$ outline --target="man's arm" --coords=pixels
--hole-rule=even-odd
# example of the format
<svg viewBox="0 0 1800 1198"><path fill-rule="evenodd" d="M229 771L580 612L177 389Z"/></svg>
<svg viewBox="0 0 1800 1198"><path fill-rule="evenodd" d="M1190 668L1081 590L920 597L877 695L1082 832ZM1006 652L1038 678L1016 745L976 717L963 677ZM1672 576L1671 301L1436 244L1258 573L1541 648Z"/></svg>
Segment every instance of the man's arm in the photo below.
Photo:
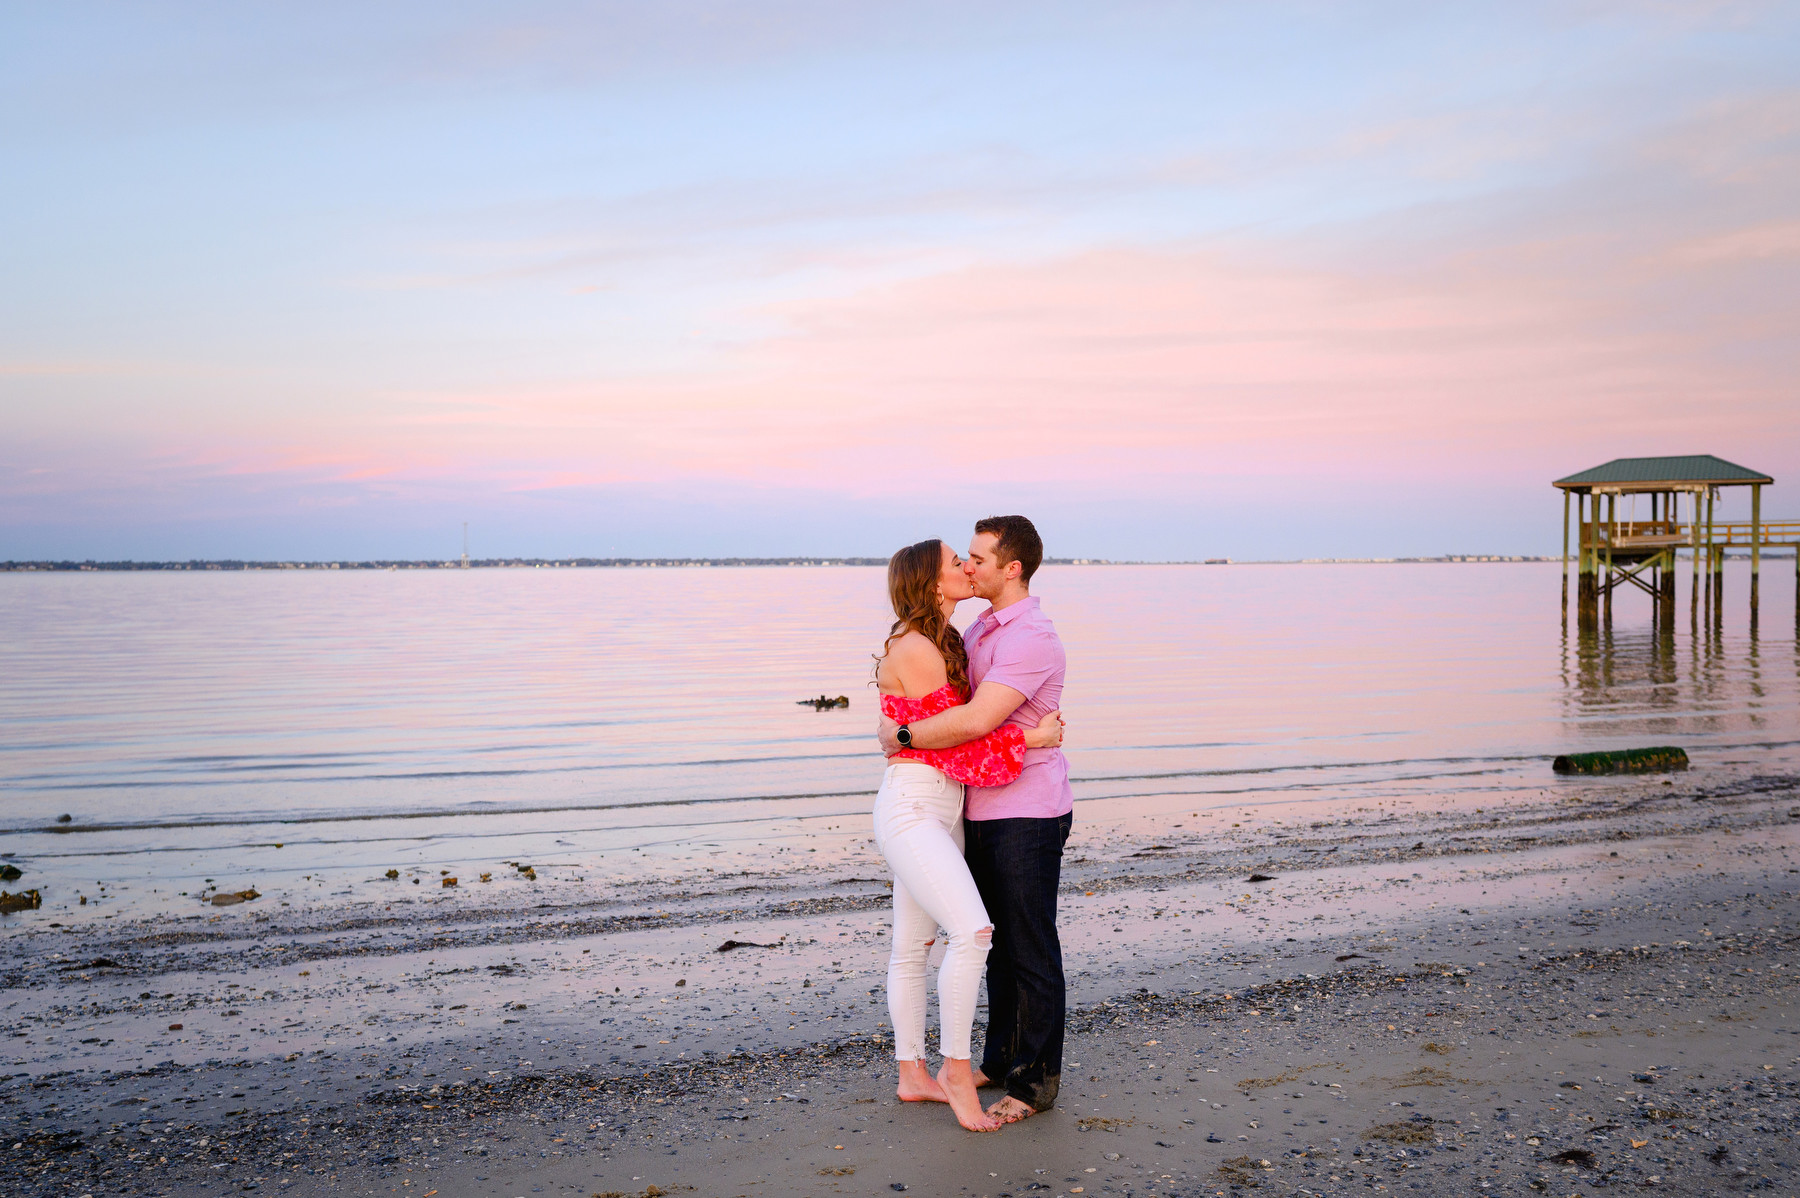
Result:
<svg viewBox="0 0 1800 1198"><path fill-rule="evenodd" d="M986 736L1008 718L1025 700L1025 696L1014 688L991 681L982 683L969 702L910 725L913 747L925 749L946 749ZM893 733L898 725L884 716L879 732L883 752L890 755L901 748Z"/></svg>

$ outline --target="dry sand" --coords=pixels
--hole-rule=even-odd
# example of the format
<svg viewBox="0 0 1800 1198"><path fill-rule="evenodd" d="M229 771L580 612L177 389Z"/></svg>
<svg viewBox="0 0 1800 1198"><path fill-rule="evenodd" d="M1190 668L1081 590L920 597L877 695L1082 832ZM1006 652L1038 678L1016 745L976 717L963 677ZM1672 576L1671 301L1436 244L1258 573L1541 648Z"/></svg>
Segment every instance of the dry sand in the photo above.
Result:
<svg viewBox="0 0 1800 1198"><path fill-rule="evenodd" d="M990 1136L962 1133L943 1108L893 1102L881 990L885 892L865 857L711 884L680 878L544 906L440 900L323 917L237 907L201 922L148 921L11 934L0 1018L13 1050L1 1100L8 1195L310 1193L825 1195L834 1193L1045 1194L1576 1193L1628 1184L1679 1193L1796 1192L1800 1017L1791 993L1800 887L1800 780L1722 764L1675 777L1562 783L1473 810L1438 810L1428 796L1367 811L1309 796L1269 818L1219 811L1160 828L1086 819L1071 844L1062 912L1074 1010L1059 1108ZM771 945L716 952L726 938Z"/></svg>

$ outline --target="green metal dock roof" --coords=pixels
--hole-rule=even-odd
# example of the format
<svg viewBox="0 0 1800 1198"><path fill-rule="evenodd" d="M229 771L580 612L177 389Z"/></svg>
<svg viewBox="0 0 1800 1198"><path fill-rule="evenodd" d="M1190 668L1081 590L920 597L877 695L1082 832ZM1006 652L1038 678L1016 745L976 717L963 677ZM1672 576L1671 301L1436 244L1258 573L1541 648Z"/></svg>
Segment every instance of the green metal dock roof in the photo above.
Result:
<svg viewBox="0 0 1800 1198"><path fill-rule="evenodd" d="M1710 455L1690 455L1667 457L1621 458L1555 481L1552 485L1567 490L1585 490L1589 488L1622 486L1633 489L1652 489L1659 484L1687 486L1768 484L1774 481L1771 477Z"/></svg>

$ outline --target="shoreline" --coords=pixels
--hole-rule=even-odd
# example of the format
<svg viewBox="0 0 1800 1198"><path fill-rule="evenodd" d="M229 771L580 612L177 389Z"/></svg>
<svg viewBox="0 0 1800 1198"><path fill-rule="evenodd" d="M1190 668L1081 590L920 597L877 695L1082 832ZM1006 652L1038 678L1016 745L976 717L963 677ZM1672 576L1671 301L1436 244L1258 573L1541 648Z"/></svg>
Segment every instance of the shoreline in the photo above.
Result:
<svg viewBox="0 0 1800 1198"><path fill-rule="evenodd" d="M595 1191L690 1182L647 1174L635 1131L645 1118L681 1153L703 1152L727 1120L717 1106L753 1073L783 1087L753 1098L811 1114L871 1105L934 1145L949 1134L925 1111L891 1109L882 1089L886 886L853 854L825 869L800 865L723 878L690 872L640 880L571 902L508 901L473 910L424 901L330 914L234 907L208 916L14 932L0 1005L11 1061L0 1107L28 1193L152 1193L203 1193L285 1173L292 1192L415 1192L454 1176L458 1192L519 1193L517 1178L569 1152ZM1508 798L1507 811L1439 810L1429 795L1353 815L1339 798L1149 838L1127 820L1078 822L1066 865L1061 917L1070 951L1072 1062L1142 1051L1114 1019L1123 1011L1204 1037L1228 1023L1249 1053L1276 1051L1256 1011L1271 993L1303 993L1302 1006L1381 992L1407 1012L1442 997L1411 966L1452 963L1454 983L1514 984L1495 971L1565 970L1595 947L1653 952L1657 969L1713 939L1698 926L1655 936L1652 908L1717 902L1750 888L1788 919L1800 865L1800 777L1718 766L1682 775L1566 782ZM1058 1115L973 1141L1025 1143L1079 1118L1136 1121L1102 1135L1122 1145L1156 1121L1141 1096L1116 1112L1067 1077ZM1759 935L1748 943L1771 978L1800 964L1791 945ZM437 1127L442 1151L395 1150L400 1128ZM1531 956L1499 955L1477 925L1502 923ZM551 1100L595 1116L575 1129L540 1119ZM1600 895L1621 913L1566 924ZM799 1132L785 1125L769 1142L792 1155ZM316 1140L319 1123L340 1127L327 1153ZM718 952L726 939L769 945ZM1245 884L1250 870L1276 875L1269 883ZM1551 936L1521 928L1559 919ZM860 1193L848 1173L829 1184Z"/></svg>

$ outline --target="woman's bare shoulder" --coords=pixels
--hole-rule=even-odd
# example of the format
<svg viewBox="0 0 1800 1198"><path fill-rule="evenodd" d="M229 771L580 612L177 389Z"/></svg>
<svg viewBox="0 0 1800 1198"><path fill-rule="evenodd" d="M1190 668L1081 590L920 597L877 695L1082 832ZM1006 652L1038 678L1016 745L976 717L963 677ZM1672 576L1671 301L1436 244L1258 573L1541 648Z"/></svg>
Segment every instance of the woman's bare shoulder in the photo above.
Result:
<svg viewBox="0 0 1800 1198"><path fill-rule="evenodd" d="M887 658L899 666L927 662L934 658L942 658L936 645L928 638L916 630L909 630L891 643L888 649Z"/></svg>
<svg viewBox="0 0 1800 1198"><path fill-rule="evenodd" d="M891 642L878 670L878 684L887 693L921 694L930 688L924 685L944 673L943 659L935 644L918 631L910 631Z"/></svg>

